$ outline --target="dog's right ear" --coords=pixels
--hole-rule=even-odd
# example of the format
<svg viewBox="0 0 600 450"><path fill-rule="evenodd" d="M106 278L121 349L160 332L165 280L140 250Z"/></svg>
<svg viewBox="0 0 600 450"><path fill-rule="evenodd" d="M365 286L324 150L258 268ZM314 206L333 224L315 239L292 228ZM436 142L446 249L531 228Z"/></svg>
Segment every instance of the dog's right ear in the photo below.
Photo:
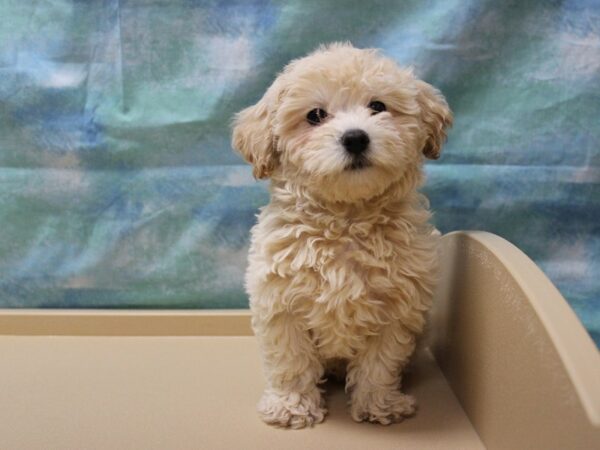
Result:
<svg viewBox="0 0 600 450"><path fill-rule="evenodd" d="M258 103L241 111L235 115L233 125L232 145L253 167L253 174L255 178L261 179L268 178L277 165L277 155L275 150L276 140L273 134L273 118L279 94L279 79L270 87Z"/></svg>

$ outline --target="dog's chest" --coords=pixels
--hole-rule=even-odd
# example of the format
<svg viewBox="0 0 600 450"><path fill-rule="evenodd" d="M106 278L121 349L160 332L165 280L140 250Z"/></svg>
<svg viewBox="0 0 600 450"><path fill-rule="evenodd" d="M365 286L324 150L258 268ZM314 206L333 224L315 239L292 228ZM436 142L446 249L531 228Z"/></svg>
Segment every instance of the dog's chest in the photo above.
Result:
<svg viewBox="0 0 600 450"><path fill-rule="evenodd" d="M428 307L428 296L433 282L432 265L435 261L435 249L426 225L428 214L426 210L412 210L407 206L404 210L399 207L393 213L374 215L368 220L351 220L341 217L319 215L295 214L274 207L265 210L253 232L253 239L247 283L252 305L293 314L311 331L315 344L324 358L337 357L348 358L364 347L369 337L379 334L383 326L400 322L417 333L423 326L423 313Z"/></svg>
<svg viewBox="0 0 600 450"><path fill-rule="evenodd" d="M284 270L292 285L301 289L303 295L294 302L293 309L307 320L317 347L324 358L337 357L350 358L355 351L364 345L365 339L370 335L377 334L381 325L389 321L389 315L396 307L389 303L401 301L397 289L404 282L396 276L394 268L402 251L402 244L393 239L384 227L357 222L348 225L328 228L321 233L300 233L291 245L289 256L278 269Z"/></svg>

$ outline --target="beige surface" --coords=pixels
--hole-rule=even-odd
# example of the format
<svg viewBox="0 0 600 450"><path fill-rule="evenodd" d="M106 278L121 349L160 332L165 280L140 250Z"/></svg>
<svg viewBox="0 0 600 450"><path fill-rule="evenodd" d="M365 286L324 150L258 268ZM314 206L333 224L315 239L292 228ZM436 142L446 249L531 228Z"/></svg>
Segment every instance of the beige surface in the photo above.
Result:
<svg viewBox="0 0 600 450"><path fill-rule="evenodd" d="M328 386L330 413L325 423L308 430L296 431L275 429L260 422L255 412L255 405L263 386L256 343L253 337L44 337L0 336L1 369L0 374L0 448L7 449L357 449L482 449L482 445L434 362L427 354L420 358L407 382L407 388L420 400L420 409L416 417L388 427L352 422L345 409L346 398L339 386Z"/></svg>
<svg viewBox="0 0 600 450"><path fill-rule="evenodd" d="M438 292L431 328L436 335L434 352L449 382L486 446L490 449L600 449L600 356L595 346L561 295L532 261L511 244L497 236L480 232L460 232L444 236L444 276Z"/></svg>
<svg viewBox="0 0 600 450"><path fill-rule="evenodd" d="M475 429L488 449L600 449L600 354L561 295L537 267L522 252L500 237L480 232L458 232L443 236L443 275L430 327L434 334L430 341L444 376L425 351L406 383L422 404L416 417L389 427L353 423L345 410L346 397L338 386L329 386L330 415L325 423L307 431L276 430L259 422L254 408L263 385L256 345L252 337L224 337L250 334L248 311L88 311L0 310L0 449L171 449L304 448L383 449L387 448L446 449L483 448ZM463 413L447 382L464 408Z"/></svg>
<svg viewBox="0 0 600 450"><path fill-rule="evenodd" d="M248 336L252 335L249 310L83 310L17 309L0 309L0 335L11 335L96 336Z"/></svg>

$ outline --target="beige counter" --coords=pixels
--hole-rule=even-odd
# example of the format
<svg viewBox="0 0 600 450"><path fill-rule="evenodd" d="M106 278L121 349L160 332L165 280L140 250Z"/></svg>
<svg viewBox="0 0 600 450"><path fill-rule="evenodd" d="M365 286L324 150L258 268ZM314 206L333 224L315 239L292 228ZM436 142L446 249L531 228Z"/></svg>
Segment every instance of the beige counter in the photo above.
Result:
<svg viewBox="0 0 600 450"><path fill-rule="evenodd" d="M267 426L259 420L254 408L263 386L256 343L252 337L19 337L0 338L0 351L3 369L0 373L0 437L3 449L304 449L318 448L333 449L480 449L484 448L441 373L429 355L421 357L406 385L420 400L420 409L416 417L399 424L386 427L352 422L346 410L346 397L340 386L328 385L329 415L325 423L308 430L282 430Z"/></svg>
<svg viewBox="0 0 600 450"><path fill-rule="evenodd" d="M259 420L254 408L263 386L256 343L250 332L248 311L74 311L0 310L0 450L9 449L373 449L600 449L600 357L597 349L563 298L536 266L523 253L499 237L479 232L461 232L443 236L443 277L437 295L427 347L421 350L406 381L406 389L417 397L420 407L415 417L389 427L352 422L345 407L347 399L340 385L327 385L327 397L330 413L324 424L306 430L292 431L268 427Z"/></svg>

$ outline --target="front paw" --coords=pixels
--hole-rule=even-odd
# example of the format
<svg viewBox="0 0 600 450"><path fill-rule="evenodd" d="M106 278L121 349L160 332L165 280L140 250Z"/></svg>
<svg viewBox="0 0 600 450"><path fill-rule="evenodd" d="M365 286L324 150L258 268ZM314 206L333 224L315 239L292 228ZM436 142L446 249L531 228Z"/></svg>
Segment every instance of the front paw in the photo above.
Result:
<svg viewBox="0 0 600 450"><path fill-rule="evenodd" d="M404 394L397 390L381 390L353 396L351 407L351 415L354 420L358 422L365 421L387 425L396 422L400 422L406 417L414 414L416 407L416 402L414 397Z"/></svg>
<svg viewBox="0 0 600 450"><path fill-rule="evenodd" d="M297 392L292 392L284 394L266 390L258 404L258 411L263 421L269 424L284 427L290 427L294 429L299 429L319 423L323 421L327 411L324 407L324 402L318 389L314 389L313 391L307 394L301 394Z"/></svg>

